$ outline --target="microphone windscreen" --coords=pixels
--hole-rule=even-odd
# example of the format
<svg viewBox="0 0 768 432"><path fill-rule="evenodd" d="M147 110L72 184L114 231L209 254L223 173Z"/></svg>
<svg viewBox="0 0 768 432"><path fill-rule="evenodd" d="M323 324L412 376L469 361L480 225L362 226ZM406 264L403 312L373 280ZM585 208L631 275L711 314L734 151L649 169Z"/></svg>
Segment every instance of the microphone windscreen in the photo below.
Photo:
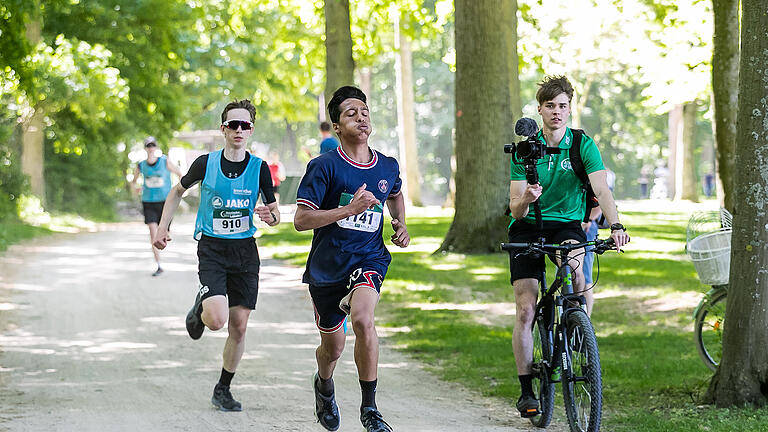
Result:
<svg viewBox="0 0 768 432"><path fill-rule="evenodd" d="M515 134L519 136L530 136L535 135L538 131L538 126L535 120L531 119L532 118L523 117L516 122L515 127Z"/></svg>

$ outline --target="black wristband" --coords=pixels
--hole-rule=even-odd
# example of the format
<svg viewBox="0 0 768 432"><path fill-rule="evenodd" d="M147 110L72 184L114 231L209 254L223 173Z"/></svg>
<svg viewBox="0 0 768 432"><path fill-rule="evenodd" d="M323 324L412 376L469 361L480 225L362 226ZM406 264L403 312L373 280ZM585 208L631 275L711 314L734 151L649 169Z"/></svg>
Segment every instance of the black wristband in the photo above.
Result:
<svg viewBox="0 0 768 432"><path fill-rule="evenodd" d="M615 231L620 230L626 231L626 228L620 223L615 223L610 226L610 228L611 232Z"/></svg>

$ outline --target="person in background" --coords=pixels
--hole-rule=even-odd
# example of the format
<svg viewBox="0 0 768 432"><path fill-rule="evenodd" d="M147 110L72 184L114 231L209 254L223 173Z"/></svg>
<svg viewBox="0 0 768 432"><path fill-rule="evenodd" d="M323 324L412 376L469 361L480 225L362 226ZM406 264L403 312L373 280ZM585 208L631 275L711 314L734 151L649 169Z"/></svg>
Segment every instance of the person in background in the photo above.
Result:
<svg viewBox="0 0 768 432"><path fill-rule="evenodd" d="M322 154L335 149L339 146L339 141L331 135L331 124L327 122L321 122L320 125L321 136L322 138L320 145L320 154Z"/></svg>
<svg viewBox="0 0 768 432"><path fill-rule="evenodd" d="M227 326L228 333L223 352L223 363L219 380L214 388L211 401L220 411L242 411L242 404L231 395L230 386L245 349L245 336L250 313L255 310L258 294L260 259L254 235L256 231L256 217L271 227L277 225L281 219L273 193L271 178L266 162L246 152L247 142L253 130L255 108L248 99L228 103L222 112L220 129L225 139L224 149L199 156L192 164L189 171L171 191L165 205L154 243L157 248L164 249L170 240L168 226L186 190L200 182L200 204L198 209L194 236L197 241L199 288L193 305L186 317L186 330L194 341L201 337L206 327L215 331ZM260 195L264 203L260 206L256 205Z"/></svg>
<svg viewBox="0 0 768 432"><path fill-rule="evenodd" d="M141 198L145 225L149 226L150 242L157 268L151 276L158 276L163 273L160 261L159 250L152 245L160 220L166 198L171 189L171 181L170 172L180 178L182 174L180 168L159 151L155 137L149 136L144 141L144 146L147 156L145 160L139 162L135 168L132 183L134 189L139 176L143 176L143 183L141 193Z"/></svg>
<svg viewBox="0 0 768 432"><path fill-rule="evenodd" d="M283 165L280 161L279 154L275 151L271 151L269 157L268 166L273 184L273 189L276 201L279 205L280 200L279 197L279 187L283 180L284 181L286 177L285 173L285 169Z"/></svg>
<svg viewBox="0 0 768 432"><path fill-rule="evenodd" d="M591 210L589 222L582 223L582 227L585 232L587 241L593 241L597 238L599 228L609 228L605 221L605 218L599 206ZM592 247L586 248L583 263L583 271L586 290L592 290L593 279L592 276L593 265L595 257ZM616 178L615 173L606 167L606 181L611 192L613 192ZM591 304L588 310L591 314Z"/></svg>

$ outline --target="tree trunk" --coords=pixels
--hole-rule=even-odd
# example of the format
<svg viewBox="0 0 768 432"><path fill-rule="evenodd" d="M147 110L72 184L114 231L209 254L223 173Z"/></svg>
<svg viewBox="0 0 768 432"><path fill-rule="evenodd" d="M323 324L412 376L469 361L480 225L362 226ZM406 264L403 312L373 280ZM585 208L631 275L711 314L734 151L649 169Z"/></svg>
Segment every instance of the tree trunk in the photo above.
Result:
<svg viewBox="0 0 768 432"><path fill-rule="evenodd" d="M361 67L357 73L358 75L359 88L369 97L372 95L372 89L371 85L372 77L372 71L370 67Z"/></svg>
<svg viewBox="0 0 768 432"><path fill-rule="evenodd" d="M45 200L44 161L44 127L43 123L44 115L42 105L38 104L34 107L34 113L23 123L22 144L22 153L21 162L22 172L29 177L30 184L32 193L39 198L44 204ZM26 36L33 46L37 45L41 39L41 22L39 16L34 18L27 24L26 31ZM34 104L34 97L30 102Z"/></svg>
<svg viewBox="0 0 768 432"><path fill-rule="evenodd" d="M698 103L695 101L684 104L683 109L683 130L682 151L680 154L682 161L682 184L681 199L698 202L697 175L695 156L695 140L696 120Z"/></svg>
<svg viewBox="0 0 768 432"><path fill-rule="evenodd" d="M405 198L412 204L418 206L422 205L420 190L421 183L417 152L415 117L414 110L414 96L412 72L412 65L411 44L408 36L402 32L399 11L395 16L395 49L398 53L395 64L396 74L396 85L398 117L399 159L401 170L406 175L400 175L404 181Z"/></svg>
<svg viewBox="0 0 768 432"><path fill-rule="evenodd" d="M669 118L668 127L669 131L668 140L669 146L668 163L667 196L672 199L679 199L679 194L682 189L682 179L681 175L682 169L682 153L680 150L683 140L682 136L683 130L683 109L682 105L675 105L669 113Z"/></svg>
<svg viewBox="0 0 768 432"><path fill-rule="evenodd" d="M768 86L768 40L765 36L765 30L768 26L768 13L763 0L742 0L742 17L743 27L741 39L740 89L735 164L739 170L739 175L735 177L735 200L729 288L723 342L723 354L720 367L711 381L707 396L719 407L750 405L765 406L768 401L768 302L768 233L765 228L768 223L768 193L765 180L768 176L768 103L765 90Z"/></svg>
<svg viewBox="0 0 768 432"><path fill-rule="evenodd" d="M352 52L352 41L350 27L350 11L349 0L325 0L324 8L326 21L326 78L325 97L326 105L330 100L334 91L343 85L354 85L354 64Z"/></svg>
<svg viewBox="0 0 768 432"><path fill-rule="evenodd" d="M509 41L507 48L507 54L509 73L510 108L512 117L515 121L522 117L522 109L521 92L519 76L519 60L517 46L517 11L518 5L517 0L505 0L509 3L508 7L503 8L502 12L506 14L504 20L509 24L502 27L504 40Z"/></svg>
<svg viewBox="0 0 768 432"><path fill-rule="evenodd" d="M712 124L715 141L718 180L718 199L727 210L734 212L734 187L735 167L733 154L735 154L738 102L739 60L739 0L713 0L714 24L712 74L714 120Z"/></svg>
<svg viewBox="0 0 768 432"><path fill-rule="evenodd" d="M503 144L511 142L513 132L509 76L518 72L509 70L508 55L508 44L516 42L499 37L499 30L511 24L503 19L515 12L504 9L513 7L513 2L506 0L455 0L456 81L456 191L454 219L439 251L478 253L498 251L499 243L505 240L505 227L508 220L503 213L508 204L509 182L500 180L509 178L509 156L503 153Z"/></svg>

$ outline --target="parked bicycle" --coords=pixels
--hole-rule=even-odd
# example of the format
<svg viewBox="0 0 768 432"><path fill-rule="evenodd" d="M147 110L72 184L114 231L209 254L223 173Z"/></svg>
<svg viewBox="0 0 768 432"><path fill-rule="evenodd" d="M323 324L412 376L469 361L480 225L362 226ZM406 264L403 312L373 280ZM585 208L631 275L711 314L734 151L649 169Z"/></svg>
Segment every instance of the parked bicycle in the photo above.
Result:
<svg viewBox="0 0 768 432"><path fill-rule="evenodd" d="M689 220L686 234L687 238L686 251L693 263L701 282L712 287L693 311L695 341L699 354L706 366L715 371L719 365L722 354L722 337L724 327L730 264L730 252L732 225L732 215L722 207L719 211L699 212L694 213Z"/></svg>
<svg viewBox="0 0 768 432"><path fill-rule="evenodd" d="M554 408L554 385L561 381L566 412L571 432L597 432L600 427L602 408L602 381L598 345L592 324L584 309L585 297L573 291L572 269L568 256L571 251L594 245L593 251L598 254L614 248L612 239L579 243L546 244L542 241L529 243L502 243L501 248L511 253L517 251L515 257L528 254L545 255L560 263L553 283L547 288L544 278L540 284L541 296L537 304L533 325L533 363L532 368L534 393L540 404L539 414L530 418L533 425L544 428L550 424Z"/></svg>

